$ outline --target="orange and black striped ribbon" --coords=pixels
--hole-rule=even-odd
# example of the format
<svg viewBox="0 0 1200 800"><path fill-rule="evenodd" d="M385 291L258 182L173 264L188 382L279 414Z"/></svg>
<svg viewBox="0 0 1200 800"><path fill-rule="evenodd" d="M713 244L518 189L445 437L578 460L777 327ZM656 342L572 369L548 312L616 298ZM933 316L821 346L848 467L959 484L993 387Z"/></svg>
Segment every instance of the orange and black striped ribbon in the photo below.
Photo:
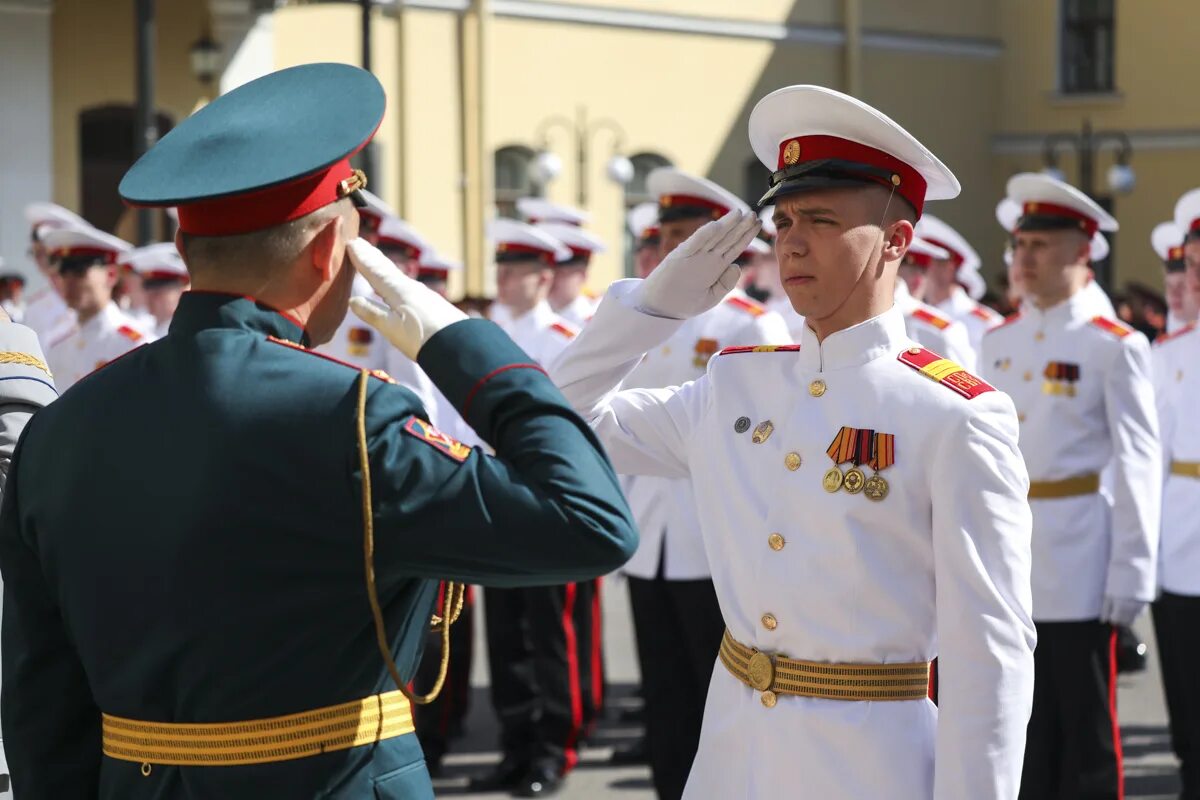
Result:
<svg viewBox="0 0 1200 800"><path fill-rule="evenodd" d="M835 437L826 452L837 466L853 459L855 445L855 429L843 426Z"/></svg>
<svg viewBox="0 0 1200 800"><path fill-rule="evenodd" d="M855 466L873 461L875 454L875 431L868 429L855 429L855 438L856 442L854 459L853 459Z"/></svg>
<svg viewBox="0 0 1200 800"><path fill-rule="evenodd" d="M873 458L867 462L869 467L876 471L885 469L895 463L894 444L894 434L874 433L875 442Z"/></svg>

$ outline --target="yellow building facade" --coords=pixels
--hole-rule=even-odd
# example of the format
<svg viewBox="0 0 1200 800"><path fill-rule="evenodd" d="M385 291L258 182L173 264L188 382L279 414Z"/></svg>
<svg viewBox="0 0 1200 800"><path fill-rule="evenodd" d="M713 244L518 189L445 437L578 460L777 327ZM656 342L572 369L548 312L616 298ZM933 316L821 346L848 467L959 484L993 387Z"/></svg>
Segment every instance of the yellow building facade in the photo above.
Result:
<svg viewBox="0 0 1200 800"><path fill-rule="evenodd" d="M607 162L619 152L641 167L664 162L712 178L750 200L765 188L766 173L753 158L745 131L756 100L779 86L812 82L851 92L890 115L920 138L957 173L965 189L958 200L928 206L961 230L984 256L986 276L996 285L1004 239L992 213L1011 173L1042 168L1046 135L1079 130L1086 119L1098 130L1128 134L1137 186L1110 199L1122 229L1115 239L1113 288L1134 279L1158 286L1160 269L1148 244L1150 228L1168 217L1179 193L1200 184L1200 107L1167 76L1180 76L1200 22L1175 0L799 0L409 0L379 4L372 16L372 66L388 93L389 107L374 150L373 186L450 258L467 260L467 276L454 289L486 290L489 275L483 248L465 232L528 186L527 160L546 149L563 165L557 177L533 189L558 202L580 204L579 142L584 153L584 207L611 250L595 259L590 281L598 289L626 272L624 210L639 199L639 179L625 187L607 178ZM190 72L188 47L207 30L220 43L225 67L218 86L223 91L274 69L312 61L360 62L361 14L357 4L244 0L158 3L157 105L175 123L202 102L206 90ZM50 170L54 200L79 210L85 186L81 119L91 108L134 102L133 4L125 0L56 0L49 13L51 79ZM1101 19L1085 19L1084 40L1109 42L1110 85L1103 91L1064 90L1064 49L1079 37L1079 6ZM1106 178L1114 153L1106 144L1095 156L1096 194L1109 194ZM1066 143L1057 152L1059 169L1076 181L1076 152ZM91 165L88 181L105 180L103 167Z"/></svg>

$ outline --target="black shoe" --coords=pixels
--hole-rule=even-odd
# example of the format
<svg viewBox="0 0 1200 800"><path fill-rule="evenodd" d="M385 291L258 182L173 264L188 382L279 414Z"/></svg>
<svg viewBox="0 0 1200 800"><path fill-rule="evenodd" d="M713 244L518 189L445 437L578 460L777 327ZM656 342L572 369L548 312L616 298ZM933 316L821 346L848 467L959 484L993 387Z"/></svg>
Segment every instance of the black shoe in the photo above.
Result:
<svg viewBox="0 0 1200 800"><path fill-rule="evenodd" d="M610 764L620 766L649 764L648 747L645 737L641 737L631 744L614 749L609 761Z"/></svg>
<svg viewBox="0 0 1200 800"><path fill-rule="evenodd" d="M505 756L499 764L490 772L483 776L472 778L470 785L471 791L488 792L514 789L530 771L530 764L526 761L520 760L510 756Z"/></svg>
<svg viewBox="0 0 1200 800"><path fill-rule="evenodd" d="M534 766L524 775L512 790L512 796L517 797L528 798L547 797L557 794L563 783L563 779L555 769L542 766Z"/></svg>

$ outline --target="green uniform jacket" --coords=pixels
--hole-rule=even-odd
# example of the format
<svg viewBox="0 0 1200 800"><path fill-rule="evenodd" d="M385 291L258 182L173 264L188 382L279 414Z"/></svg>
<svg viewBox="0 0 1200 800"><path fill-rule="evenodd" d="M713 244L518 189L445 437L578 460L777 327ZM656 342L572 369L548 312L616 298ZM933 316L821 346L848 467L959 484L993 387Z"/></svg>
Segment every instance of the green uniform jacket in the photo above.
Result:
<svg viewBox="0 0 1200 800"><path fill-rule="evenodd" d="M279 341L305 343L302 328L252 299L194 291L185 295L166 338L129 353L85 379L33 418L18 447L0 515L0 566L4 575L2 730L16 795L23 800L87 798L431 798L432 788L415 735L276 764L227 767L156 767L144 778L138 764L102 756L100 712L139 720L200 723L259 719L322 707L393 689L377 647L363 574L361 479L356 432L358 370ZM424 436L424 410L411 391L372 377L366 413L374 507L377 585L395 659L404 675L412 675L433 608L438 578L501 586L562 583L597 576L620 566L636 549L636 530L608 459L594 436L540 369L491 322L468 319L439 332L421 351L420 365L498 455L462 451Z"/></svg>

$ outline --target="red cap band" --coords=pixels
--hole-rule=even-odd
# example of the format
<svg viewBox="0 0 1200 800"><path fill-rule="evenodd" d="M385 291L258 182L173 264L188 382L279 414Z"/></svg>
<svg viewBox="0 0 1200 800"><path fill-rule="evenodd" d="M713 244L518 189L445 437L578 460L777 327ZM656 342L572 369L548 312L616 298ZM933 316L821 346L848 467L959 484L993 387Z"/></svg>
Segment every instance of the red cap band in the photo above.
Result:
<svg viewBox="0 0 1200 800"><path fill-rule="evenodd" d="M418 259L422 253L422 249L409 242L395 238L386 236L380 236L376 245L379 249L394 248L403 250L408 258L414 259Z"/></svg>
<svg viewBox="0 0 1200 800"><path fill-rule="evenodd" d="M1167 260L1180 260L1184 258L1184 248L1182 244L1169 249L1167 253Z"/></svg>
<svg viewBox="0 0 1200 800"><path fill-rule="evenodd" d="M905 263L925 269L931 266L933 260L931 256L925 254L908 251L905 256Z"/></svg>
<svg viewBox="0 0 1200 800"><path fill-rule="evenodd" d="M438 269L422 267L419 270L419 276L440 280L448 280L449 274L449 270L445 269Z"/></svg>
<svg viewBox="0 0 1200 800"><path fill-rule="evenodd" d="M118 256L117 252L103 248L93 247L65 247L54 250L51 254L51 258L86 257L96 257L102 259L104 264L109 265L116 263Z"/></svg>
<svg viewBox="0 0 1200 800"><path fill-rule="evenodd" d="M905 162L883 151L860 143L829 135L811 135L788 139L780 143L777 170L783 170L800 163L831 159L861 164L876 168L890 171L892 175L891 185L895 186L895 190L911 204L920 216L927 189L927 181L918 171Z"/></svg>
<svg viewBox="0 0 1200 800"><path fill-rule="evenodd" d="M1095 235L1099 228L1099 223L1082 212L1072 208L1052 203L1036 202L1026 202L1023 206L1023 215L1029 215L1061 217L1079 221L1082 229L1089 237Z"/></svg>
<svg viewBox="0 0 1200 800"><path fill-rule="evenodd" d="M710 209L724 215L731 211L728 207L708 199L696 196L679 194L673 195L664 195L659 198L659 205L663 208L669 208L679 206L690 206Z"/></svg>
<svg viewBox="0 0 1200 800"><path fill-rule="evenodd" d="M176 280L185 282L189 282L189 276L185 274L181 274L173 271L157 270L152 270L141 273L142 280Z"/></svg>
<svg viewBox="0 0 1200 800"><path fill-rule="evenodd" d="M556 263L555 253L544 249L528 245L512 243L500 243L497 248L497 253L508 253L525 254L551 265Z"/></svg>
<svg viewBox="0 0 1200 800"><path fill-rule="evenodd" d="M933 245L941 248L947 251L951 255L951 259L957 266L961 266L964 262L964 257L953 248L942 241L925 236L925 241ZM933 258L926 257L931 262Z"/></svg>
<svg viewBox="0 0 1200 800"><path fill-rule="evenodd" d="M1194 232L1200 229L1200 218L1195 218L1191 223L1189 228L1189 232Z"/></svg>

